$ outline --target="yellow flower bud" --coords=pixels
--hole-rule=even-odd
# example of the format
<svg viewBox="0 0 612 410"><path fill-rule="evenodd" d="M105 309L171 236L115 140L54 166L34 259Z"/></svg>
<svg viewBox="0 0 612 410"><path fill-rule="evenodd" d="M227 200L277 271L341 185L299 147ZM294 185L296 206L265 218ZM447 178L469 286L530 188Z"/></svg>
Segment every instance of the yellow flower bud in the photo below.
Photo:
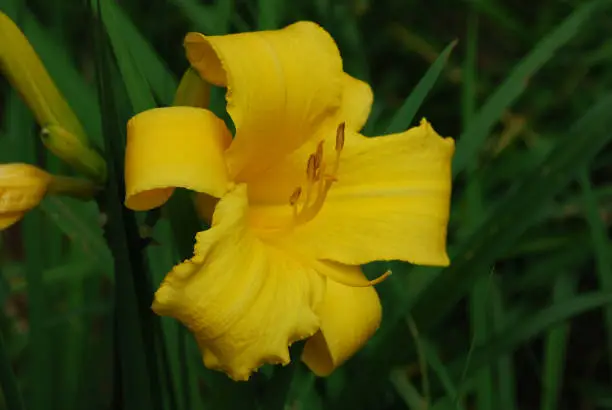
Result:
<svg viewBox="0 0 612 410"><path fill-rule="evenodd" d="M89 199L99 191L96 186L87 180L69 177L52 175L35 166L22 163L13 163L9 164L0 164L0 230L7 228L22 218L26 212L37 206L46 194L66 195L82 199Z"/></svg>
<svg viewBox="0 0 612 410"><path fill-rule="evenodd" d="M0 11L0 69L31 110L40 126L47 130L43 134L45 145L60 158L87 175L99 181L105 180L106 175L106 165L100 155L89 146L86 134L77 117L59 91L50 77L35 51L21 31L9 17Z"/></svg>
<svg viewBox="0 0 612 410"><path fill-rule="evenodd" d="M12 164L0 164L0 230L4 229L21 219L25 213L36 206L42 200L46 193L52 178L48 173L34 166L20 163L14 163Z"/></svg>
<svg viewBox="0 0 612 410"><path fill-rule="evenodd" d="M15 89L22 97L32 111L38 123L43 127L49 124L60 124L83 142L87 141L85 133L78 119L53 82L35 51L22 32L8 16L0 12L0 57L0 66L4 74Z"/></svg>

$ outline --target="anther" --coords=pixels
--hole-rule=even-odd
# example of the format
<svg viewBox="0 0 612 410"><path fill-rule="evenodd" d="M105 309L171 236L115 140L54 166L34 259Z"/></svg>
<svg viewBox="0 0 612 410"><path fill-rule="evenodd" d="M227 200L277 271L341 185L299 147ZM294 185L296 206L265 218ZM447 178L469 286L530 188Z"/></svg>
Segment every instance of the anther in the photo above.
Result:
<svg viewBox="0 0 612 410"><path fill-rule="evenodd" d="M294 206L300 198L302 192L302 188L301 187L297 187L291 195L289 199L289 201L291 206Z"/></svg>
<svg viewBox="0 0 612 410"><path fill-rule="evenodd" d="M335 148L338 152L342 150L344 146L345 138L345 122L341 122L343 123L340 123L337 129L336 136L336 141Z"/></svg>
<svg viewBox="0 0 612 410"><path fill-rule="evenodd" d="M315 154L311 154L309 158L307 163L307 167L306 171L308 179L309 180L311 181L315 179L316 175L317 167L318 169L316 162L317 162Z"/></svg>
<svg viewBox="0 0 612 410"><path fill-rule="evenodd" d="M323 141L320 141L317 146L316 152L315 155L315 166L318 170L319 169L322 163L323 159Z"/></svg>

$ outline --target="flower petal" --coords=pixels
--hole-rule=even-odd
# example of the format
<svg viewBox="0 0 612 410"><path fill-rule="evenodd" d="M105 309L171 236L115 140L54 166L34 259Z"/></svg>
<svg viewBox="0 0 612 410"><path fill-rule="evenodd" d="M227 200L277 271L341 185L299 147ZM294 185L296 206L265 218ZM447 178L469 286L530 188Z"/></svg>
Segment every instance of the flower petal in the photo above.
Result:
<svg viewBox="0 0 612 410"><path fill-rule="evenodd" d="M319 26L310 22L299 22L280 30L244 33L220 36L206 36L196 33L186 35L185 44L188 59L205 80L219 86L227 86L227 110L233 120L236 130L235 139L227 153L228 165L232 179L243 182L248 175L265 169L316 135L319 128L334 127L331 122L341 102L342 86L342 62L336 45L328 33Z"/></svg>
<svg viewBox="0 0 612 410"><path fill-rule="evenodd" d="M382 310L378 295L373 287L352 287L343 285L328 279L325 296L320 310L321 324L321 330L307 341L303 352L302 359L311 370L318 376L326 376L360 349L374 333L380 324ZM352 267L359 274L363 276L359 267Z"/></svg>
<svg viewBox="0 0 612 410"><path fill-rule="evenodd" d="M225 371L234 380L247 380L253 370L265 363L289 363L288 345L295 341L309 337L319 329L319 320L316 311L323 297L326 281L315 270L286 254L265 245L249 229L246 221L248 204L245 184L240 184L222 198L216 208L211 229L198 233L194 258L176 266L166 277L156 294L153 309L157 314L176 317L193 332L203 353L205 366Z"/></svg>
<svg viewBox="0 0 612 410"><path fill-rule="evenodd" d="M360 131L365 124L370 113L373 100L373 94L370 85L347 74L343 74L343 92L341 109L338 115L338 119L337 123L345 122L348 129L355 131Z"/></svg>
<svg viewBox="0 0 612 410"><path fill-rule="evenodd" d="M139 114L129 120L125 163L126 206L134 210L146 210L160 206L168 200L175 187L182 187L220 197L228 188L228 178L223 153L231 141L231 135L223 122L208 110L190 107L171 107L148 110Z"/></svg>
<svg viewBox="0 0 612 410"><path fill-rule="evenodd" d="M420 125L402 133L368 139L347 129L344 149L340 155L340 162L336 178L319 213L311 220L269 240L275 246L281 246L309 258L330 260L349 265L358 265L377 260L401 260L424 265L447 265L446 234L449 212L451 188L451 163L454 147L453 139L440 137L427 122L423 121ZM276 168L274 175L266 172L266 177L249 186L252 199L251 222L254 228L265 233L290 224L292 215L288 199L292 190L304 183L306 174L304 170L305 156L288 158ZM326 163L334 164L336 154L331 141L325 141Z"/></svg>

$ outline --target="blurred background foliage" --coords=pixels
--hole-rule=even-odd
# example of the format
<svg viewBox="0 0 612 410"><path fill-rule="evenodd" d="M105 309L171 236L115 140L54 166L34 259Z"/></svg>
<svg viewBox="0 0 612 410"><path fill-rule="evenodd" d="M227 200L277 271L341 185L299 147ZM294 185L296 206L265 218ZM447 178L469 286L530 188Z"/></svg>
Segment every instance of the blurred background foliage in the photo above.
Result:
<svg viewBox="0 0 612 410"><path fill-rule="evenodd" d="M15 226L2 233L0 253L1 409L173 409L501 409L612 409L612 249L610 244L612 103L612 9L609 1L417 0L216 0L109 0L89 1L0 0L0 8L21 27L109 165L109 182L95 204L50 197ZM205 370L192 337L173 320L155 318L149 308L153 290L173 264L190 254L194 232L200 229L186 192L173 198L163 210L135 215L122 207L123 189L121 180L126 121L137 112L171 103L179 78L187 67L181 43L186 32L195 30L208 34L278 28L298 20L314 20L330 31L341 49L346 71L372 84L376 102L364 133L375 136L404 129L425 115L441 134L457 137L449 250L454 263L447 269L420 268L394 262L373 264L365 270L374 273L391 266L394 275L378 287L384 306L383 325L367 347L327 379L315 379L297 359L286 368L265 367L247 383L234 383L222 374ZM0 161L35 163L53 172L69 174L67 167L43 149L32 114L4 79L0 79ZM224 90L214 90L211 109L222 114Z"/></svg>

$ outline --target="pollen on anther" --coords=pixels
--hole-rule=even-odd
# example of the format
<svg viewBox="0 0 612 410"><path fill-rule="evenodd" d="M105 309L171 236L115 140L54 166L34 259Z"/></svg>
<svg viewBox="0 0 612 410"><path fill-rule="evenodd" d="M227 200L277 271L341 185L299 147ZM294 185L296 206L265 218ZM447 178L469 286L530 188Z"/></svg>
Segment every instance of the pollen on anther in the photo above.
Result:
<svg viewBox="0 0 612 410"><path fill-rule="evenodd" d="M336 142L335 147L336 151L340 151L343 149L345 140L345 122L341 122L343 123L340 123L337 129L336 136Z"/></svg>
<svg viewBox="0 0 612 410"><path fill-rule="evenodd" d="M317 164L316 155L312 154L309 158L307 163L307 167L306 171L308 179L310 180L314 180L316 175L317 167L318 169Z"/></svg>
<svg viewBox="0 0 612 410"><path fill-rule="evenodd" d="M301 187L297 187L291 195L289 199L290 205L293 206L296 204L300 197L302 192L302 188Z"/></svg>
<svg viewBox="0 0 612 410"><path fill-rule="evenodd" d="M320 141L317 146L317 147L315 155L315 169L319 169L322 163L323 157L323 141Z"/></svg>

